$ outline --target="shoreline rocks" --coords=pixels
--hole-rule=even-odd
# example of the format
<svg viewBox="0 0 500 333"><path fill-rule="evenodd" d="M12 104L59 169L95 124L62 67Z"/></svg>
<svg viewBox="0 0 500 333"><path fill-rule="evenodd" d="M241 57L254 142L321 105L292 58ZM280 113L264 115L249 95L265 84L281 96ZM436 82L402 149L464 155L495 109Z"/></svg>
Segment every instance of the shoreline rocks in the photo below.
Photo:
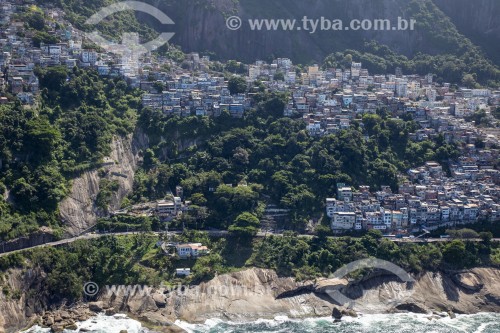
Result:
<svg viewBox="0 0 500 333"><path fill-rule="evenodd" d="M77 327L75 323L85 321L96 315L97 313L91 310L88 305L82 303L76 306L69 309L59 309L54 311L46 312L42 315L38 321L38 324L42 327L46 327L51 328L51 331L56 333L61 332L65 329L75 330Z"/></svg>
<svg viewBox="0 0 500 333"><path fill-rule="evenodd" d="M194 286L164 293L160 289L154 288L139 294L129 295L123 294L102 296L94 302L80 303L70 308L61 308L49 311L43 311L43 303L35 303L24 294L20 301L0 300L0 324L0 333L10 333L32 324L37 324L52 328L52 332L58 332L80 321L84 321L99 313L110 315L122 313L140 321L151 330L163 332L183 332L174 324L177 319L192 323L204 323L207 319L218 318L231 321L248 321L286 316L293 319L332 316L337 319L347 316L357 316L357 312L365 314L380 313L380 308L363 308L363 305L377 304L381 302L389 302L395 294L406 290L407 286L393 277L382 275L375 276L368 280L355 281L322 279L317 281L301 282L289 277L280 277L272 270L253 268L246 270L217 276L213 280ZM441 272L427 272L420 275L412 287L412 292L408 299L381 312L385 313L409 312L428 313L432 316L441 317L447 313L451 319L458 313L500 312L500 269L492 268L478 268L467 271L449 273ZM332 288L355 300L356 306L353 311L335 303L328 293Z"/></svg>

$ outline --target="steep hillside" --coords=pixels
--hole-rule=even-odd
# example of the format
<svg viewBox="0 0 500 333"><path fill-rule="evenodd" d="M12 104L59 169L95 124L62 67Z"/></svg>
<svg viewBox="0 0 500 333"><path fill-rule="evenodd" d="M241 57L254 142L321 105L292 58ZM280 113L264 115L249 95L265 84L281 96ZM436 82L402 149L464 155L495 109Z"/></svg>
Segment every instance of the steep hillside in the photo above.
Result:
<svg viewBox="0 0 500 333"><path fill-rule="evenodd" d="M146 0L173 19L175 25L162 25L153 16L146 13L136 13L136 19L128 12L116 14L98 27L106 35L111 35L118 41L124 31L135 31L140 33L143 40L151 40L153 33L145 24L159 31L175 32L172 43L180 46L184 52L199 52L223 60L233 59L249 62L285 57L302 64L321 63L328 55L349 49L377 55L383 58L391 57L395 54L404 56L396 65L376 71L371 68L372 73L384 73L396 66L401 67L407 72L416 72L420 74L435 73L441 80L454 83L460 82L464 74L476 74L478 82L495 86L500 79L500 71L489 59L495 60L496 65L500 64L498 48L498 13L500 5L493 0L482 0L473 4L464 0L458 3L452 0L314 0L306 2L283 0L270 1L258 0ZM415 29L399 31L361 30L338 31L317 29L315 33L303 30L284 31L280 29L255 31L250 28L248 19L283 19L296 20L295 26L302 26L303 17L317 19L342 20L345 27L354 19L388 19L394 27L400 18L417 20ZM110 4L114 0L89 0L89 7L82 8L73 0L46 0L64 9L68 19L81 29L95 29L82 24L89 15ZM226 18L232 15L238 15L244 24L238 31L227 29ZM373 42L389 47L382 52L373 52ZM354 57L354 61L364 61L359 57Z"/></svg>
<svg viewBox="0 0 500 333"><path fill-rule="evenodd" d="M182 46L185 51L211 51L223 58L235 58L252 62L257 58L266 59L272 56L286 56L300 62L320 61L331 52L341 51L347 48L361 49L364 41L373 39L406 56L413 56L419 52L432 54L447 53L459 54L463 52L464 38L457 30L455 25L460 26L460 31L467 36L478 37L479 46L488 45L481 33L487 33L498 28L498 19L494 16L496 5L491 1L480 1L483 5L469 3L457 6L453 0L435 0L439 7L431 0L418 1L412 0L355 0L351 1L337 0L329 1L315 0L306 2L282 0L273 1L257 0L219 0L215 1L199 0L178 1L174 0L157 0L152 2L176 21L174 42ZM343 19L346 23L353 19L389 19L393 22L397 22L397 17L416 18L418 22L416 31L324 31L311 34L306 31L252 31L245 23L239 31L230 31L225 24L225 17L234 14L240 16L244 22L251 18L302 19L305 15L309 18ZM154 23L152 19L141 16L146 22ZM451 20L439 8L453 16ZM475 22L481 22L466 26L471 19ZM465 13L472 16L464 17Z"/></svg>
<svg viewBox="0 0 500 333"><path fill-rule="evenodd" d="M461 33L469 38L482 47L489 57L498 64L500 63L500 2L496 0L481 0L477 1L459 0L433 0L436 5L451 19Z"/></svg>
<svg viewBox="0 0 500 333"><path fill-rule="evenodd" d="M343 280L321 280L316 284L312 282L299 282L289 277L281 277L271 270L253 268L247 270L218 276L187 291L174 290L168 293L161 289L149 289L149 294L139 292L133 295L126 295L119 293L111 295L105 293L95 302L79 304L69 309L64 307L48 309L47 302L31 295L27 292L26 284L41 284L40 272L30 270L31 274L22 274L17 270L11 271L6 280L7 288L14 288L19 291L19 299L0 299L0 332L13 332L29 323L38 322L50 327L55 331L76 320L83 320L97 312L123 312L151 325L177 332L172 323L179 319L196 323L215 318L234 321L268 318L285 315L291 318L318 317L326 317L333 313L356 316L356 312L336 305L319 286L322 285L331 290L339 288L358 301L355 310L364 313L381 312L368 305L391 301L394 295L400 295L402 288L406 288L405 284L386 276L372 278L361 285L345 286ZM499 290L497 282L500 274L499 269L487 268L478 268L457 274L426 272L416 279L412 296L404 299L406 302L388 310L393 313L410 308L412 312L428 313L430 321L432 312L441 312L446 309L459 313L475 313L485 311L496 312L499 308ZM476 290L470 290L469 286L456 282L456 276L472 276L481 283ZM350 289L357 289L356 296L351 295ZM361 289L363 296L358 296ZM490 300L486 305L484 299Z"/></svg>

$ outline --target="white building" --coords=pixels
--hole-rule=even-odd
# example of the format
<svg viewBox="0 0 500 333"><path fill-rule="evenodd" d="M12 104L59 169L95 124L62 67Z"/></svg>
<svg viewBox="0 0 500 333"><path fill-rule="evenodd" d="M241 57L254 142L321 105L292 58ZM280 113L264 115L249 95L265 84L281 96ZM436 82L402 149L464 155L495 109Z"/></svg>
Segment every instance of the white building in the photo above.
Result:
<svg viewBox="0 0 500 333"><path fill-rule="evenodd" d="M97 62L98 58L98 55L96 51L92 50L83 50L81 54L81 56L82 62L87 63L93 64Z"/></svg>
<svg viewBox="0 0 500 333"><path fill-rule="evenodd" d="M353 212L337 212L335 213L334 213L331 225L332 230L345 230L354 229L356 221L356 214Z"/></svg>
<svg viewBox="0 0 500 333"><path fill-rule="evenodd" d="M191 272L190 269L191 268L179 268L177 269L176 270L176 276L185 276L183 277L189 276Z"/></svg>
<svg viewBox="0 0 500 333"><path fill-rule="evenodd" d="M176 245L176 250L179 257L183 259L186 259L190 257L192 258L196 258L202 255L208 254L209 252L207 247L202 245L201 243L189 243L185 244L180 244Z"/></svg>

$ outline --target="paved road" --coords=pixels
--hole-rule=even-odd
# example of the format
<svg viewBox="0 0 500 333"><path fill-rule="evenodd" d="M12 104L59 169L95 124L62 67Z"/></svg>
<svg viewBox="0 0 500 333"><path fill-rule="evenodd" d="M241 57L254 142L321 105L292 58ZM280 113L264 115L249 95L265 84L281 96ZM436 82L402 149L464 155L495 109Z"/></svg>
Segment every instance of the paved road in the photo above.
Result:
<svg viewBox="0 0 500 333"><path fill-rule="evenodd" d="M136 235L142 232L117 232L115 233L90 233L75 237L63 239L58 241L50 242L17 250L9 251L2 253L0 253L0 257L15 253L29 250L38 248L49 247L53 247L67 244L72 243L79 240L87 240L100 238L108 236L123 236ZM227 231L206 231L212 236L223 236L227 234ZM151 232L147 234L158 235L165 233L164 232ZM172 231L168 234L180 234L180 231Z"/></svg>
<svg viewBox="0 0 500 333"><path fill-rule="evenodd" d="M0 253L0 257L15 253L21 252L33 249L47 247L53 247L62 245L72 243L78 240L87 240L100 238L108 236L123 236L140 234L144 232L119 232L115 233L90 233L75 237L47 243L25 248L23 249ZM388 238L394 242L411 243L445 242L453 240L449 238L429 238L425 239L419 238L405 238L401 239L393 238ZM207 233L211 236L216 236L221 237L227 235L228 231L216 231L208 230ZM276 236L280 237L284 234L276 234L265 232L260 232L255 236L259 237ZM312 235L298 235L298 237L309 238L315 237ZM157 235L164 234L164 232L151 232L148 234ZM181 234L181 231L169 231L169 234ZM482 241L481 239L470 239L468 240L477 242ZM500 242L500 238L496 238L492 240ZM342 236L338 237L332 237L335 238L341 238Z"/></svg>

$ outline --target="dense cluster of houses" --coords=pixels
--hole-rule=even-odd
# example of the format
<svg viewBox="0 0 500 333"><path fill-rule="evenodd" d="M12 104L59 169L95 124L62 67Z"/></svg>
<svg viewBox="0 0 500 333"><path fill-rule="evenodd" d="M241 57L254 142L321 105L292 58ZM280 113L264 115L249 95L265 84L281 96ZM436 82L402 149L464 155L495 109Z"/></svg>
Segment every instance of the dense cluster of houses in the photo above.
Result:
<svg viewBox="0 0 500 333"><path fill-rule="evenodd" d="M301 116L310 134L316 136L331 134L350 127L353 119L364 113L374 113L385 107L393 116L410 117L420 125L419 130L410 134L411 140L422 141L441 135L446 142L460 142L463 157L451 167L451 178L445 177L440 165L429 163L422 167L408 172L408 182L400 186L398 195L387 187L373 194L366 186L354 191L349 187L340 186L337 198L327 199L327 212L334 230L365 229L395 230L437 226L445 224L472 222L482 219L494 220L499 218L499 173L498 169L500 138L498 124L491 111L500 106L500 90L455 88L446 83L437 85L432 75L404 75L399 67L392 75L371 75L360 63L352 62L350 68L321 68L317 65L302 68L294 65L290 59L279 58L270 63L258 61L248 66L238 64L248 72L244 77L250 87L257 81L270 91L289 93L289 99L283 111L284 116ZM125 76L130 85L144 90L143 105L173 115L217 116L226 111L233 117L242 117L252 106L252 93L231 94L227 82L221 74L209 70L215 64L207 57L201 57L196 53L188 54L181 64L164 57L147 54L141 59L138 68L115 55L85 47L85 35L65 20L63 11L52 8L44 8L45 15L51 18L47 34L60 42L35 46L33 35L14 14L30 4L12 0L0 0L0 104L9 102L8 98L15 95L23 104L34 104L40 89L35 67L58 66L95 68L101 76ZM176 216L187 207L180 199L181 195L177 195L171 200L161 201L149 209L166 220ZM481 127L465 120L478 110L485 110L487 120L493 126Z"/></svg>
<svg viewBox="0 0 500 333"><path fill-rule="evenodd" d="M86 38L85 34L74 27L64 19L64 14L61 10L54 8L33 8L29 1L0 0L0 103L8 103L7 93L17 97L23 104L34 104L39 88L39 83L34 71L36 66L44 67L65 66L69 69L76 67L96 69L100 75L114 77L127 77L131 85L138 87L150 73L149 58L145 57L144 62L141 66L140 76L137 71L136 64L129 62L131 59L123 58L110 52L101 52L85 45ZM25 22L14 15L29 10L43 10L46 17L51 19L45 21L50 29L45 34L58 42L53 44L35 43L34 39L36 32L25 28Z"/></svg>
<svg viewBox="0 0 500 333"><path fill-rule="evenodd" d="M369 186L361 186L355 191L350 187L343 184L338 184L337 198L326 198L326 214L331 220L331 229L337 232L343 232L349 230L365 230L376 229L386 233L397 232L417 231L421 229L433 229L446 226L454 226L460 224L474 223L480 220L489 221L500 221L500 171L492 169L482 169L470 159L461 159L459 164L452 166L452 177L446 177L440 164L433 162L427 162L423 167L409 170L408 174L409 180L400 185L397 195L389 187L384 185L380 191L371 194Z"/></svg>
<svg viewBox="0 0 500 333"><path fill-rule="evenodd" d="M198 116L219 116L223 111L227 111L234 117L240 118L244 115L244 111L251 107L251 100L247 95L243 94L231 95L227 83L223 77L213 76L207 73L201 73L197 75L193 75L188 73L172 74L161 73L155 75L156 82L159 82L168 88L157 93L153 85L148 90L152 92L144 94L143 99L143 105L154 109L161 110L167 114L172 114L182 116L188 116L194 114Z"/></svg>

